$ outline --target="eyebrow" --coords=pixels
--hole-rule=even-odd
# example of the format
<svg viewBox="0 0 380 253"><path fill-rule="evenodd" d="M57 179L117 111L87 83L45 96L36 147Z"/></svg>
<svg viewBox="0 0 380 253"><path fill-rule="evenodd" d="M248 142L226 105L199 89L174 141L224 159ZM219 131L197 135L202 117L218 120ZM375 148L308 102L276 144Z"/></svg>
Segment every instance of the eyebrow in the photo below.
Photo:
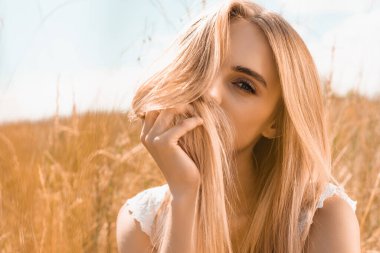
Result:
<svg viewBox="0 0 380 253"><path fill-rule="evenodd" d="M267 84L263 76L256 72L248 68L243 66L237 65L238 66L233 66L230 68L234 71L238 72L243 73L250 76L258 81L266 87L264 88L267 88Z"/></svg>

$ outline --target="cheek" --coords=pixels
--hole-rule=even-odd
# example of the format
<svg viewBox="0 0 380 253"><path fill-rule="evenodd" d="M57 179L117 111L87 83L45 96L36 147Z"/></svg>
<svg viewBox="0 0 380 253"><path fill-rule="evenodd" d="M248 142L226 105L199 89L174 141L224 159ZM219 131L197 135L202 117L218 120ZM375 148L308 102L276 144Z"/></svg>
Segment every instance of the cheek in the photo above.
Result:
<svg viewBox="0 0 380 253"><path fill-rule="evenodd" d="M266 118L265 116L266 112L258 106L250 106L242 110L238 110L233 113L233 120L237 133L237 138L235 143L235 147L239 149L247 147L249 145L260 136L262 127L264 123Z"/></svg>

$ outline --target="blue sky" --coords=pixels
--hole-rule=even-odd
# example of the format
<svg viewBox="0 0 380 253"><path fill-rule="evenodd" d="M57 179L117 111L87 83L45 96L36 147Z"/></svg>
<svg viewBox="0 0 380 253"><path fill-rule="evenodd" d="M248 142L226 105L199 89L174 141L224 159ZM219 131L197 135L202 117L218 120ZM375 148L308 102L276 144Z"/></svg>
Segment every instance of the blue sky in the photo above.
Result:
<svg viewBox="0 0 380 253"><path fill-rule="evenodd" d="M79 111L102 109L127 109L134 91L141 81L156 69L153 62L174 39L190 20L203 9L202 1L176 0L68 0L0 0L0 122L22 119L32 120L53 115L55 111L57 88L59 92L60 115L69 115L74 100ZM292 24L305 40L316 62L322 76L326 76L333 69L333 90L343 95L350 88L357 88L361 93L371 96L380 92L380 0L268 0L256 2L271 10L279 12ZM206 9L222 1L206 1ZM332 59L332 49L335 44L335 53Z"/></svg>

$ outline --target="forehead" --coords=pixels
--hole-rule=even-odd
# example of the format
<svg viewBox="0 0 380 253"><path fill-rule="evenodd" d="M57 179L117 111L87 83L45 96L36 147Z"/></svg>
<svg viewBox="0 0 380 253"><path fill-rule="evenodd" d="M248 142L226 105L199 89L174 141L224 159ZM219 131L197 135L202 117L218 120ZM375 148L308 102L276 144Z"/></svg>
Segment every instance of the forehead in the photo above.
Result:
<svg viewBox="0 0 380 253"><path fill-rule="evenodd" d="M274 86L278 81L278 77L275 62L272 51L266 38L262 30L255 24L243 19L239 19L232 22L230 32L231 32L230 53L227 57L228 68L238 65L247 67L262 75L268 84L269 88Z"/></svg>

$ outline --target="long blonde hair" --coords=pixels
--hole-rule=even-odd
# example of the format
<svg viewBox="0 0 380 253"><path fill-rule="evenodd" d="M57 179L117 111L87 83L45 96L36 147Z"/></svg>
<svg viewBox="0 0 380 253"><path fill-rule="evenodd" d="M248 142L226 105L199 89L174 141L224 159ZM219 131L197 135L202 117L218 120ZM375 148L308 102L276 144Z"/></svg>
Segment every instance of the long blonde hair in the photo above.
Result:
<svg viewBox="0 0 380 253"><path fill-rule="evenodd" d="M297 33L280 15L266 10L250 1L232 0L196 19L178 38L178 52L174 60L153 75L139 87L133 99L129 116L131 121L143 116L148 111L174 107L191 102L196 112L204 121L203 127L196 128L180 139L179 144L189 155L198 166L202 180L197 202L196 215L197 236L196 241L196 253L233 253L229 229L228 214L234 210L234 204L237 198L236 189L234 152L232 144L236 134L223 110L213 101L208 99L205 93L229 53L230 23L237 19L244 19L259 26L264 33L273 52L281 85L282 95L274 115L277 128L277 137L273 139L261 138L252 151L257 163L257 173L259 180L255 186L256 193L253 197L258 204L252 207L250 226L238 252L302 252L308 234L319 196L325 183L331 179L331 160L320 81L313 59L303 41ZM170 194L167 194L156 217L153 228L153 241L156 249L160 249L165 233L165 220L170 201ZM178 115L173 121L172 125L191 115Z"/></svg>

